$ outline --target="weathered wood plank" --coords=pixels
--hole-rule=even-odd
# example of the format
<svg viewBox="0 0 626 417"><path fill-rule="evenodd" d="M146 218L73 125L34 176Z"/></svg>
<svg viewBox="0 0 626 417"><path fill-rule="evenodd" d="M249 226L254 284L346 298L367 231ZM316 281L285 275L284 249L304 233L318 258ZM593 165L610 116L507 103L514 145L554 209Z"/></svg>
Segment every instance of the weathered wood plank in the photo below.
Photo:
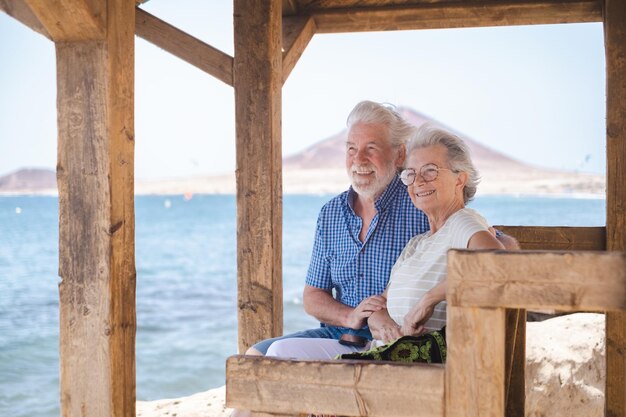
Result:
<svg viewBox="0 0 626 417"><path fill-rule="evenodd" d="M124 0L107 0L107 36L105 41L56 42L57 62L58 154L57 181L59 192L59 243L60 353L61 415L66 416L135 416L135 328L134 200L133 183L134 151L134 5Z"/></svg>
<svg viewBox="0 0 626 417"><path fill-rule="evenodd" d="M525 368L526 356L525 352L526 340L526 310L522 309L506 309L505 360L506 358L505 389L505 393L506 417L525 417Z"/></svg>
<svg viewBox="0 0 626 417"><path fill-rule="evenodd" d="M408 364L384 362L350 361L330 361L322 362L285 360L268 358L233 356L226 361L226 406L265 412L292 413L320 413L349 416L367 415L396 417L415 416L418 409L421 417L443 417L444 369L441 365Z"/></svg>
<svg viewBox="0 0 626 417"><path fill-rule="evenodd" d="M138 36L148 41L229 85L233 86L233 58L221 51L205 43L139 8L136 8L136 22L135 31Z"/></svg>
<svg viewBox="0 0 626 417"><path fill-rule="evenodd" d="M106 95L105 46L102 42L57 43L57 81L59 122L57 180L59 192L59 274L62 281L59 285L60 305L60 374L62 415L80 415L80 407L86 407L90 414L97 412L91 409L96 405L107 414L111 415L110 358L106 321L110 316L109 281L111 276L109 231L111 227L110 208L111 195L108 186L109 156L107 149ZM92 358L87 368L85 358Z"/></svg>
<svg viewBox="0 0 626 417"><path fill-rule="evenodd" d="M608 252L475 252L464 250L453 250L448 253L449 276L448 283L448 305L468 307L491 307L553 309L567 311L581 311L626 310L626 253Z"/></svg>
<svg viewBox="0 0 626 417"><path fill-rule="evenodd" d="M622 0L605 0L604 27L607 80L606 92L607 96L607 144L607 251L626 251L626 178L626 22L626 3ZM605 412L608 417L626 417L626 314L622 312L607 312L606 317L606 338L607 342L606 361L607 376L606 381Z"/></svg>
<svg viewBox="0 0 626 417"><path fill-rule="evenodd" d="M548 227L526 226L493 226L497 229L508 235L515 237L520 244L521 249L528 250L606 250L606 238L605 227Z"/></svg>
<svg viewBox="0 0 626 417"><path fill-rule="evenodd" d="M281 2L277 0L236 0L234 4L235 47L234 70L236 121L237 242L238 282L238 324L240 352L245 352L250 345L262 339L282 334L282 186L281 119L282 59L281 42Z"/></svg>
<svg viewBox="0 0 626 417"><path fill-rule="evenodd" d="M497 309L463 308L448 305L447 324L446 332L448 351L447 362L445 368L445 403L446 417L504 417L505 407L505 310L501 308Z"/></svg>
<svg viewBox="0 0 626 417"><path fill-rule="evenodd" d="M107 0L107 60L108 104L106 116L108 127L109 176L111 197L111 225L109 229L111 253L111 270L110 291L111 306L109 347L111 354L111 370L112 404L113 416L136 417L136 376L135 353L136 317L135 297L136 287L135 252L134 198L134 156L135 134L134 130L135 28L135 8L132 1L122 0Z"/></svg>
<svg viewBox="0 0 626 417"><path fill-rule="evenodd" d="M536 1L498 1L441 3L429 3L410 6L378 8L348 8L311 11L315 19L318 33L402 30L519 25L594 22L602 21L602 4L601 0L559 1L538 0Z"/></svg>
<svg viewBox="0 0 626 417"><path fill-rule="evenodd" d="M309 43L316 31L314 18L309 17L302 17L283 19L283 83L285 82Z"/></svg>
<svg viewBox="0 0 626 417"><path fill-rule="evenodd" d="M96 40L103 40L105 36L106 8L106 1L98 0L24 0L33 13L55 42L62 42Z"/></svg>
<svg viewBox="0 0 626 417"><path fill-rule="evenodd" d="M626 416L626 391L625 387L626 381L626 369L625 364L626 346L626 314L614 312L606 312L606 360L607 372L605 390L605 415L608 417L622 417Z"/></svg>
<svg viewBox="0 0 626 417"><path fill-rule="evenodd" d="M0 0L0 9L8 15L12 17L36 32L39 33L49 39L51 39L50 35L34 13L31 10L27 4L22 0Z"/></svg>

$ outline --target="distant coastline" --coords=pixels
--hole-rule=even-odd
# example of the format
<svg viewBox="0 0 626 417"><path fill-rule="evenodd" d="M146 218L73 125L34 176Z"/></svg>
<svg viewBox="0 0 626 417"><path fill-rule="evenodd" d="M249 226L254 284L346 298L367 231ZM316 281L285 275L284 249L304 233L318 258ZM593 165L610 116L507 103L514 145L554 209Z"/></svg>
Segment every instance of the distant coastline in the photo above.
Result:
<svg viewBox="0 0 626 417"><path fill-rule="evenodd" d="M601 198L605 196L605 177L597 174L532 169L507 172L493 171L483 172L477 195L564 196L576 198ZM139 180L135 181L135 195L181 195L208 194L236 194L235 174L229 174L149 181ZM347 174L341 169L288 169L283 171L283 194L337 194L347 189L349 185ZM49 181L30 182L20 181L20 187L3 187L0 182L0 196L27 195L58 195L56 186L51 187ZM40 170L40 174L49 177L55 175L53 170ZM46 186L36 186L43 182Z"/></svg>
<svg viewBox="0 0 626 417"><path fill-rule="evenodd" d="M604 175L542 168L523 162L483 145L478 141L451 128L446 127L461 137L467 144L482 178L477 195L563 196L572 197L601 197L605 195L606 183ZM347 130L343 129L333 136L326 138L299 152L283 158L283 194L337 194L347 189L349 182L344 166ZM135 195L178 195L211 194L236 194L235 173L231 173L155 180L135 179ZM0 195L56 195L56 173L50 169L25 168L0 177ZM406 120L416 126L428 122L443 126L444 124L408 107L402 107L398 109Z"/></svg>

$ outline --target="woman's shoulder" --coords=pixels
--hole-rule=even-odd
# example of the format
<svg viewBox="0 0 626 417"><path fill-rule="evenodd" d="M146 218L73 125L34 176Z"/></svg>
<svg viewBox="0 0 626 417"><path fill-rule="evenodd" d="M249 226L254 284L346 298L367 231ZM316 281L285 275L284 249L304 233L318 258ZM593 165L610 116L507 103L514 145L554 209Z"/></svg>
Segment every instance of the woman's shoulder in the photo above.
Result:
<svg viewBox="0 0 626 417"><path fill-rule="evenodd" d="M456 223L457 224L476 224L484 227L488 229L489 225L486 219L478 212L471 208L465 207L453 214L447 221L451 221L451 225Z"/></svg>
<svg viewBox="0 0 626 417"><path fill-rule="evenodd" d="M428 231L414 236L409 240L405 246L404 250L406 256L410 256L413 253L418 250L418 249L423 243L425 239L431 235L431 231Z"/></svg>

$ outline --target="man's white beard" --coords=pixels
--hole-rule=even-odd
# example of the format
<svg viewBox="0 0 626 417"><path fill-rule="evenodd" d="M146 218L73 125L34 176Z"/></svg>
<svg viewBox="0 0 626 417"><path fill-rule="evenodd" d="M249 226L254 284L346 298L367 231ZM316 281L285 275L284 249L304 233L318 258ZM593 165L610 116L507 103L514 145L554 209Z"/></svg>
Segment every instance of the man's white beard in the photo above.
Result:
<svg viewBox="0 0 626 417"><path fill-rule="evenodd" d="M396 169L393 162L386 167L387 169L382 173L375 170L374 166L370 164L366 165L352 165L348 170L348 175L350 178L353 189L361 196L374 199L380 196L392 180L396 173ZM360 181L359 175L354 171L374 171L374 181Z"/></svg>

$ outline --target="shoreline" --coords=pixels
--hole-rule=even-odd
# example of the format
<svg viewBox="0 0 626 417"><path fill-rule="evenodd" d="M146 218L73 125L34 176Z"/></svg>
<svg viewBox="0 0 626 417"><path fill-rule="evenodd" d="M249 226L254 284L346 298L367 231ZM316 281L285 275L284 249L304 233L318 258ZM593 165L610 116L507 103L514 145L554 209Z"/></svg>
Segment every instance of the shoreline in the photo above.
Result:
<svg viewBox="0 0 626 417"><path fill-rule="evenodd" d="M552 197L559 198L595 198L600 199L606 196L606 179L603 175L577 172L562 172L533 169L531 170L513 170L505 172L498 170L483 170L476 196ZM237 187L234 173L228 174L156 180L136 180L134 190L136 196L148 195L171 196L181 195L190 198L194 195L235 195ZM283 173L282 190L284 195L336 195L348 189L349 183L345 170L341 169L285 169ZM55 196L59 191L55 188L25 188L0 191L0 196L28 196L32 195Z"/></svg>
<svg viewBox="0 0 626 417"><path fill-rule="evenodd" d="M605 194L587 193L497 193L477 193L476 198L485 197L495 197L504 196L514 198L545 198L547 199L552 198L557 199L562 198L588 200L606 200ZM58 192L4 192L0 191L0 198L21 197L54 197L58 198ZM284 192L283 196L328 196L330 199L340 193L328 192ZM146 196L153 197L183 197L189 193L183 192L176 193L166 192L159 193L155 192L148 193L134 193L135 197L142 197ZM193 196L231 196L235 197L236 193L226 192L199 192L190 194Z"/></svg>

